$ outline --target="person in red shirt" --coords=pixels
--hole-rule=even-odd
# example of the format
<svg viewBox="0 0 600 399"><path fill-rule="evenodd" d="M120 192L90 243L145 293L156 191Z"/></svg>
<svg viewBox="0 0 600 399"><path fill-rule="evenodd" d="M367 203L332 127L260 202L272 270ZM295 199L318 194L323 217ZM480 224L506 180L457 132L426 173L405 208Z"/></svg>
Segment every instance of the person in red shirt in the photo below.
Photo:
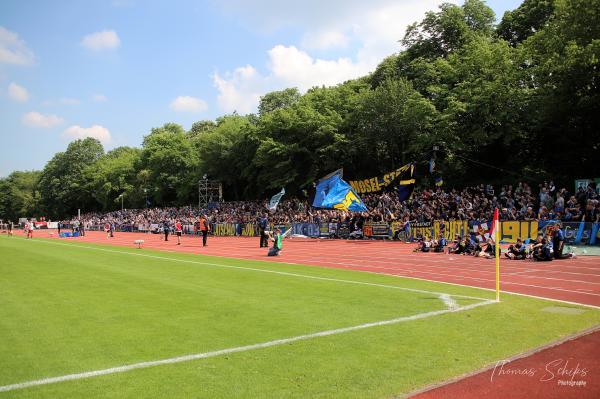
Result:
<svg viewBox="0 0 600 399"><path fill-rule="evenodd" d="M104 229L107 235L107 239L111 238L110 237L111 229L111 227L110 223L106 222L104 226Z"/></svg>
<svg viewBox="0 0 600 399"><path fill-rule="evenodd" d="M182 224L180 220L177 220L176 224L175 225L175 230L177 238L177 245L181 245L182 228Z"/></svg>
<svg viewBox="0 0 600 399"><path fill-rule="evenodd" d="M209 230L210 232L210 227L208 221L207 215L203 215L199 220L200 224L199 229L200 227L201 235L202 233L203 246L207 246L207 237Z"/></svg>

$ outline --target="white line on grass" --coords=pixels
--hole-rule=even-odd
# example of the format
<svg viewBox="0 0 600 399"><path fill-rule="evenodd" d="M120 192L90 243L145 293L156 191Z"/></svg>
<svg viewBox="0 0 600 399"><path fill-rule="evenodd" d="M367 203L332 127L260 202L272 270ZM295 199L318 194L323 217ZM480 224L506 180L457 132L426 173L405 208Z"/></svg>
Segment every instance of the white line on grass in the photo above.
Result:
<svg viewBox="0 0 600 399"><path fill-rule="evenodd" d="M440 295L440 299L445 303L448 309L458 309L459 307L458 303L449 295L445 294L441 294L443 295Z"/></svg>
<svg viewBox="0 0 600 399"><path fill-rule="evenodd" d="M375 327L380 326L389 325L431 317L453 312L458 312L472 309L481 306L492 304L497 302L490 300L483 301L461 307L448 308L443 310L434 311L387 320L368 323L347 327L291 337L244 346L230 348L214 351L187 355L151 361L136 363L110 368L41 379L8 385L0 386L0 392L12 391L31 387L87 378L111 374L127 372L132 370L209 358L229 354L271 347L315 338L328 336Z"/></svg>
<svg viewBox="0 0 600 399"><path fill-rule="evenodd" d="M418 293L437 295L437 296L448 295L448 293L409 288L390 285L357 281L308 275L303 274L247 267L243 267L224 264L173 258L166 257L133 252L121 251L98 247L91 247L82 245L61 243L50 240L30 240L29 242L41 243L64 246L75 248L94 250L127 255L144 257L153 259L202 265L224 268L235 270L241 270L268 273L286 276L342 283L388 288ZM453 297L471 299L485 301L489 299L477 297L456 294L452 294Z"/></svg>

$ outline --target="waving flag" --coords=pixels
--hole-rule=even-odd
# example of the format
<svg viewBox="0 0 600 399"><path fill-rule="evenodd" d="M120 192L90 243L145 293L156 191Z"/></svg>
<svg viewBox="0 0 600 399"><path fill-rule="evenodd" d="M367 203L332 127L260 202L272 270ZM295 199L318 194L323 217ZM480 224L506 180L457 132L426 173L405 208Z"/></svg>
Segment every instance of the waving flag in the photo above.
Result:
<svg viewBox="0 0 600 399"><path fill-rule="evenodd" d="M496 241L495 232L495 230L499 228L499 223L498 225L499 219L499 213L498 208L495 208L494 214L492 222L492 225L489 232L489 236L492 240Z"/></svg>
<svg viewBox="0 0 600 399"><path fill-rule="evenodd" d="M415 177L415 163L412 163L405 166L409 166L403 172L403 173L398 176L397 181L397 190L399 197L399 201L404 201L408 200L411 196L413 192L416 180Z"/></svg>
<svg viewBox="0 0 600 399"><path fill-rule="evenodd" d="M269 203L268 208L271 211L276 211L278 205L281 199L285 193L285 189L283 187L280 192L276 194L271 198Z"/></svg>
<svg viewBox="0 0 600 399"><path fill-rule="evenodd" d="M399 192L400 202L410 198L413 191L415 183L415 163L409 163L381 176L377 176L365 179L349 181L349 183L356 194L379 192L383 190L390 190L395 189Z"/></svg>
<svg viewBox="0 0 600 399"><path fill-rule="evenodd" d="M313 207L320 208L336 209L357 212L367 211L367 208L349 184L342 179L340 170L328 175L320 180L317 184L315 198L313 202Z"/></svg>

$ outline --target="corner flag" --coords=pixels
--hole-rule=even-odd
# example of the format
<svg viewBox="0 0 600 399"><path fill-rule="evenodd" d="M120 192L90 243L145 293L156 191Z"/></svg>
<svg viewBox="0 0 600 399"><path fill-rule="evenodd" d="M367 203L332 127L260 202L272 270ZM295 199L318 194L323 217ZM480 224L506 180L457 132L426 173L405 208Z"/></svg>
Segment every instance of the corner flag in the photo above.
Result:
<svg viewBox="0 0 600 399"><path fill-rule="evenodd" d="M499 213L498 208L495 208L493 220L491 229L489 235L494 241L495 252L496 274L496 301L499 302L500 300L500 236Z"/></svg>

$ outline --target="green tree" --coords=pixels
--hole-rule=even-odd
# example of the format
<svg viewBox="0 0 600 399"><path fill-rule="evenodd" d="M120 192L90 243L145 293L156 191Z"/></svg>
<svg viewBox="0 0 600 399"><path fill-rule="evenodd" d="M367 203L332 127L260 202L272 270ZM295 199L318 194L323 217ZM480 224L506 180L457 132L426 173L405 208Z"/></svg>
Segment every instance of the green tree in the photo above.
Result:
<svg viewBox="0 0 600 399"><path fill-rule="evenodd" d="M386 80L375 89L361 92L357 109L353 116L356 120L357 129L350 139L353 144L352 164L361 165L362 172L377 173L388 171L414 160L432 141L431 135L438 116L436 109L432 104L412 87L411 83L404 79Z"/></svg>
<svg viewBox="0 0 600 399"><path fill-rule="evenodd" d="M421 22L408 25L404 38L400 41L406 48L411 60L419 57L430 58L446 57L463 46L475 35L482 35L489 36L493 31L493 24L495 17L493 11L482 0L466 0L462 7L447 3L441 4L439 12L427 12L425 17Z"/></svg>
<svg viewBox="0 0 600 399"><path fill-rule="evenodd" d="M531 140L536 143L535 152L531 158L538 161L538 166L556 178L567 182L576 176L600 173L600 135L597 128L600 124L600 0L570 0L556 2L555 13L544 28L523 42L519 49L521 58L522 72L521 81L531 90L531 99L528 111L531 116L533 133ZM560 152L560 162L555 161Z"/></svg>
<svg viewBox="0 0 600 399"><path fill-rule="evenodd" d="M191 138L195 137L200 134L206 133L211 131L216 127L216 123L214 121L210 120L201 120L203 121L198 121L193 123L191 128L188 134Z"/></svg>
<svg viewBox="0 0 600 399"><path fill-rule="evenodd" d="M270 112L272 112L278 109L289 107L297 103L300 98L300 94L297 88L290 88L279 91L276 91L268 93L261 97L258 109L260 115Z"/></svg>
<svg viewBox="0 0 600 399"><path fill-rule="evenodd" d="M230 194L228 199L239 199L253 197L256 193L256 185L252 183L256 174L253 170L252 163L259 140L255 133L256 128L248 117L235 114L222 117L217 120L217 126L211 131L197 137L194 143L201 161L199 170L203 174L207 174L209 178L219 180L224 186L225 192Z"/></svg>
<svg viewBox="0 0 600 399"><path fill-rule="evenodd" d="M39 171L15 171L6 178L0 180L0 219L5 221L9 220L15 222L21 217L36 217L45 216L40 208L40 195L38 189L38 184L41 172Z"/></svg>
<svg viewBox="0 0 600 399"><path fill-rule="evenodd" d="M139 207L144 204L143 187L139 187L137 183L137 171L136 166L139 165L141 157L141 150L136 148L124 147L120 147L110 151L101 157L94 163L90 165L85 169L84 173L87 184L87 190L99 204L102 211L108 211L120 208L121 202L118 197L122 194L125 207Z"/></svg>
<svg viewBox="0 0 600 399"><path fill-rule="evenodd" d="M259 172L257 180L263 191L281 188L283 186L292 194L308 187L322 174L339 167L346 142L344 136L339 130L342 124L343 107L337 103L341 92L317 88L304 95L298 103L293 106L276 110L270 113L261 115L258 126L261 140L254 159L254 165Z"/></svg>
<svg viewBox="0 0 600 399"><path fill-rule="evenodd" d="M150 134L144 137L143 145L138 170L147 170L149 175L146 183L154 205L160 206L189 204L194 203L197 184L194 179L198 172L199 159L191 141L187 137L184 129L176 124L170 123L158 128L153 128Z"/></svg>
<svg viewBox="0 0 600 399"><path fill-rule="evenodd" d="M499 36L514 46L522 42L544 27L554 12L555 0L524 0L522 4L516 9L511 11L506 11L496 30Z"/></svg>
<svg viewBox="0 0 600 399"><path fill-rule="evenodd" d="M85 211L96 210L97 204L87 190L87 184L85 180L84 170L90 165L96 162L104 153L102 145L96 138L86 138L71 142L65 152L59 152L46 164L40 176L39 189L42 201L50 217L68 217L74 215L79 208Z"/></svg>
<svg viewBox="0 0 600 399"><path fill-rule="evenodd" d="M486 37L480 36L467 44L460 50L448 57L441 81L440 91L442 95L437 104L443 111L439 126L438 142L451 154L515 170L524 165L530 147L522 144L528 133L528 119L525 111L528 101L528 90L522 87L512 48L505 41L496 41ZM497 171L489 168L483 168L475 175L454 174L461 177L462 182L468 182L462 176L493 181L497 178ZM468 168L475 168L478 164L470 164Z"/></svg>

